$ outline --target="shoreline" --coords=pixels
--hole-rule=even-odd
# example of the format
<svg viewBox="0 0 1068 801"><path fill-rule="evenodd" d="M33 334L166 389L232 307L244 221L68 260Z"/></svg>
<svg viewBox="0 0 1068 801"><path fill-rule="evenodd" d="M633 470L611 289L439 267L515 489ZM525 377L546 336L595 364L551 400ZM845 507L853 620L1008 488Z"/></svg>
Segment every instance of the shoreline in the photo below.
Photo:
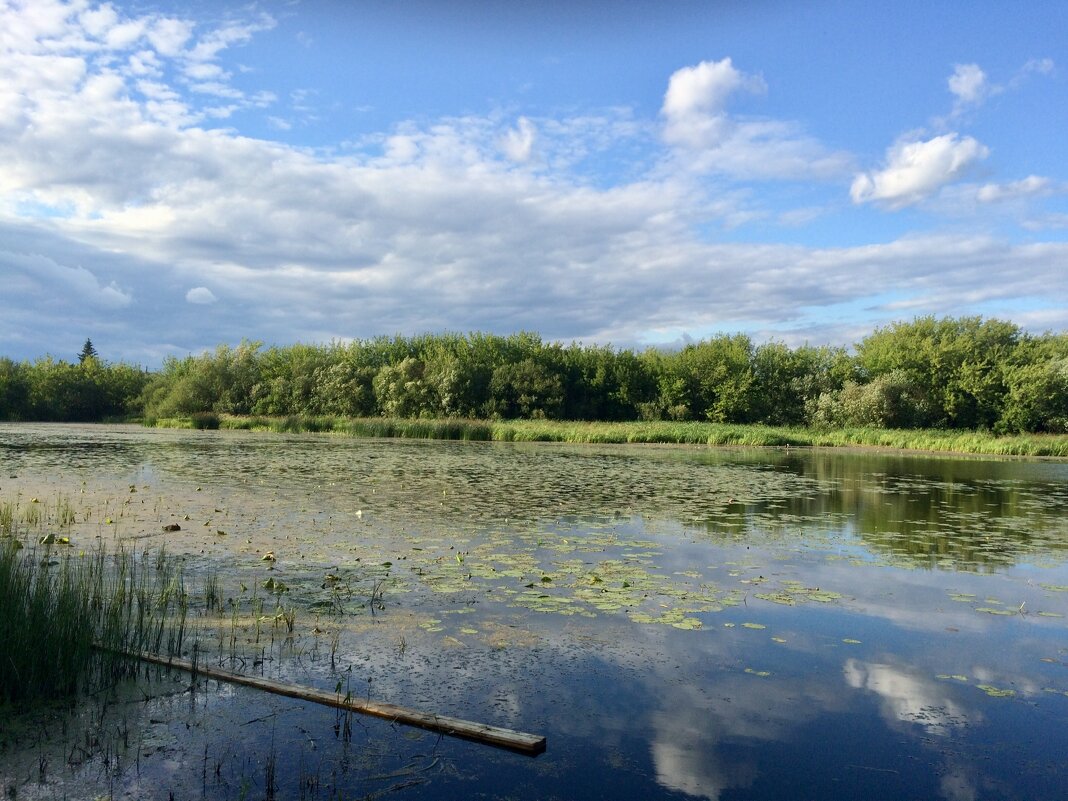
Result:
<svg viewBox="0 0 1068 801"><path fill-rule="evenodd" d="M577 444L655 444L730 447L785 447L871 449L908 452L1062 459L1068 458L1068 435L1032 434L999 436L985 432L932 429L888 429L854 428L828 430L703 422L631 421L625 422L585 422L542 420L505 420L357 418L322 416L289 416L281 417L222 415L209 414L190 418L164 418L140 421L145 427L263 431L279 433L320 433L346 436L412 439L514 442L551 442Z"/></svg>

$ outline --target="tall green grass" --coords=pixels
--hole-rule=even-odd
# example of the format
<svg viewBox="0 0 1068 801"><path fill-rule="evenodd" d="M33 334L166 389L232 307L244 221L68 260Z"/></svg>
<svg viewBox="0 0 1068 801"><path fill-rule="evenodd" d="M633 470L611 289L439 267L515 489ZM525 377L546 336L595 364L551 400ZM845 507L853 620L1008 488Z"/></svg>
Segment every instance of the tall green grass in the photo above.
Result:
<svg viewBox="0 0 1068 801"><path fill-rule="evenodd" d="M164 553L135 555L122 548L110 553L102 547L90 553L72 553L68 547L23 547L19 539L10 535L0 541L0 705L68 695L102 688L136 672L138 662L129 655L145 650L174 655L180 653L186 634L189 600L181 570Z"/></svg>
<svg viewBox="0 0 1068 801"><path fill-rule="evenodd" d="M923 429L915 430L852 428L829 430L700 422L581 422L538 420L495 421L456 419L345 418L326 416L294 416L282 417L222 415L218 427L228 429L293 433L310 432L369 437L528 442L607 443L660 443L723 446L776 446L871 447L982 454L1043 457L1068 457L1068 435L1031 434L1000 436L985 432ZM157 426L193 427L191 420L157 420Z"/></svg>

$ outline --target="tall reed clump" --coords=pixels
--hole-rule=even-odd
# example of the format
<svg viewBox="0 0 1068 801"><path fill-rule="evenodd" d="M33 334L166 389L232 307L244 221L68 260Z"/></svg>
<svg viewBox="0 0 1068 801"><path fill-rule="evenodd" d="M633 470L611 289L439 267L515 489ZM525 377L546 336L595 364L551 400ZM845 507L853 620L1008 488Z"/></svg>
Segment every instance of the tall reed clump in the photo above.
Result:
<svg viewBox="0 0 1068 801"><path fill-rule="evenodd" d="M0 664L0 705L49 697L71 696L80 690L94 691L136 673L137 661L132 655L145 650L173 655L180 653L185 636L189 601L181 571L163 554L134 556L122 548L111 554L102 548L91 553L57 556L53 548L23 548L17 538L0 539Z"/></svg>

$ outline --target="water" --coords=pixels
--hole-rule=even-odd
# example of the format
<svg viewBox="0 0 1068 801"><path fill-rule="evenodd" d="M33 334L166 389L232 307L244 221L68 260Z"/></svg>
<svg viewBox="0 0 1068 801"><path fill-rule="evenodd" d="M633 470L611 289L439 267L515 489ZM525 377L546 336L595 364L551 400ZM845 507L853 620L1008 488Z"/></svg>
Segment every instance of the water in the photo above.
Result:
<svg viewBox="0 0 1068 801"><path fill-rule="evenodd" d="M0 502L69 499L80 514L70 533L75 550L118 541L183 556L193 592L215 573L228 611L201 615L202 643L207 660L247 672L545 735L549 750L535 759L372 719L345 718L315 705L155 670L111 699L0 719L0 770L9 798L266 798L397 797L416 798L1003 799L1058 798L1066 782L1063 747L1068 714L1068 513L1068 463L859 452L415 442L220 432L155 431L128 427L0 425ZM277 604L296 615L292 640L275 618Z"/></svg>

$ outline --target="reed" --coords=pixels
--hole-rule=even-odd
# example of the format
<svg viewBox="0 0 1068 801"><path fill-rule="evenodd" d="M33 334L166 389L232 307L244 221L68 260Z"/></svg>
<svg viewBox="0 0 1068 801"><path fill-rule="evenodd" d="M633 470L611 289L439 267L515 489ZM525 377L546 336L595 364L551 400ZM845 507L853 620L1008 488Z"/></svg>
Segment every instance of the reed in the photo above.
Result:
<svg viewBox="0 0 1068 801"><path fill-rule="evenodd" d="M218 425L223 429L296 433L327 433L357 437L524 442L555 442L585 444L621 444L660 443L685 445L775 447L789 446L840 447L865 447L1030 457L1068 457L1068 435L1026 434L1000 436L988 432L963 430L850 428L834 429L673 421L583 422L544 420L510 420L358 418L323 416L293 416L281 417L221 415ZM155 424L191 428L191 421L160 419Z"/></svg>
<svg viewBox="0 0 1068 801"><path fill-rule="evenodd" d="M6 537L0 541L0 649L0 705L64 696L106 687L136 672L137 662L127 654L148 650L174 655L180 653L187 634L189 602L182 571L173 560L144 552L138 556L120 547L112 553L102 547L90 553L73 553L68 546L24 547L18 538Z"/></svg>

